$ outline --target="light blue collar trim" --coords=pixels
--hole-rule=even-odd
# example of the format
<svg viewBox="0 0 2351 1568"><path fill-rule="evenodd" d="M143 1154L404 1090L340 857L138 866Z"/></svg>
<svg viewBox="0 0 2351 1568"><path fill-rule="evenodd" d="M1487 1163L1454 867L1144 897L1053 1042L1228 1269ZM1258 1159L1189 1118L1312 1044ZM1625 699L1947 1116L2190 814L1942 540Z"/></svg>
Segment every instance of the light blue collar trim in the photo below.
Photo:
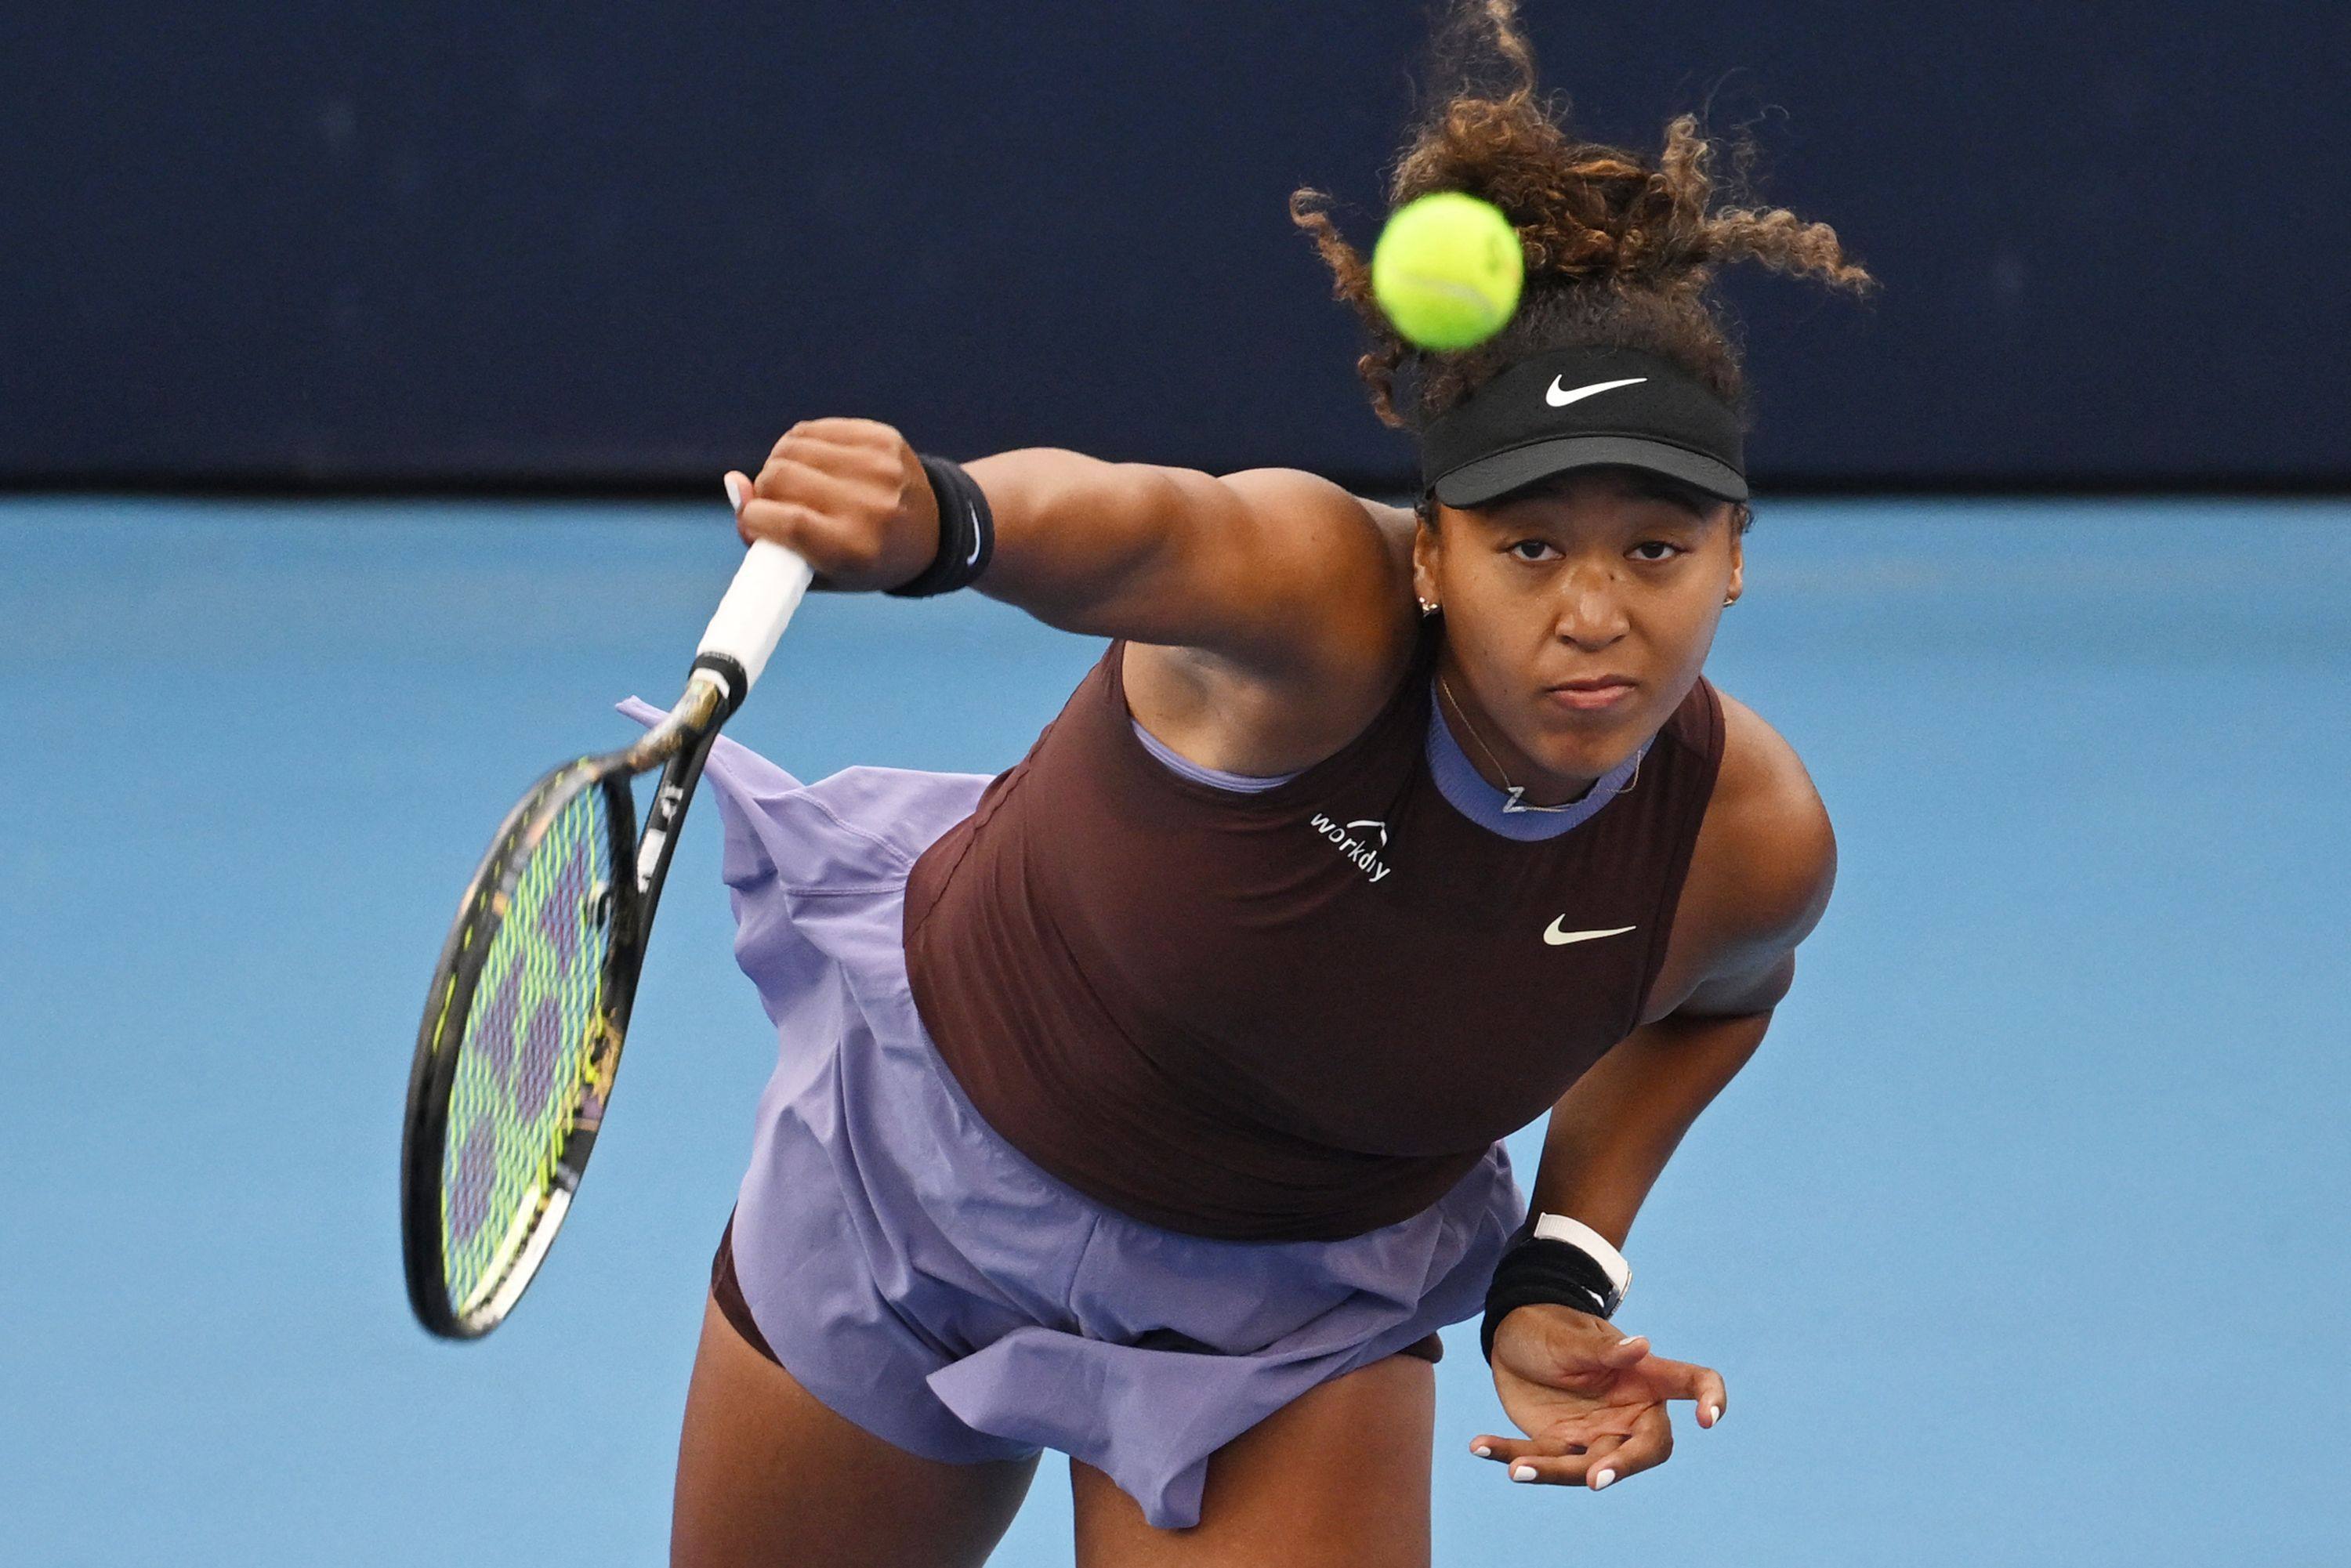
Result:
<svg viewBox="0 0 2351 1568"><path fill-rule="evenodd" d="M1144 727L1140 721L1129 716L1134 734L1148 753L1177 776L1209 787L1238 793L1258 793L1284 784L1300 776L1298 771L1273 776L1249 776L1206 767L1176 752Z"/></svg>
<svg viewBox="0 0 2351 1568"><path fill-rule="evenodd" d="M1500 836L1522 842L1553 839L1579 826L1629 787L1651 742L1646 744L1629 759L1597 780L1583 798L1563 811L1525 810L1505 812L1508 797L1479 776L1451 731L1434 688L1425 751L1433 779L1445 800L1469 821Z"/></svg>

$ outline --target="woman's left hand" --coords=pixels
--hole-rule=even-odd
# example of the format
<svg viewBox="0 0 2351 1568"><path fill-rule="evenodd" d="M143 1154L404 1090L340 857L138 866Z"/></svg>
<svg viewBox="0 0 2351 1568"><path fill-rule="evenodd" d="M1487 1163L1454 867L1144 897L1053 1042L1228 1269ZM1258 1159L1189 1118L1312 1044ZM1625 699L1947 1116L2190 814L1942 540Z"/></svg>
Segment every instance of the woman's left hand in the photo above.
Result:
<svg viewBox="0 0 2351 1568"><path fill-rule="evenodd" d="M1665 1405L1669 1398L1696 1400L1701 1427L1717 1424L1727 1403L1723 1379L1714 1369L1654 1356L1645 1336L1625 1337L1607 1321L1562 1305L1521 1306L1503 1318L1494 1338L1491 1373L1504 1410L1529 1436L1522 1439L1481 1435L1472 1440L1472 1452L1508 1465L1513 1479L1603 1489L1624 1477L1665 1462L1672 1449L1672 1430Z"/></svg>

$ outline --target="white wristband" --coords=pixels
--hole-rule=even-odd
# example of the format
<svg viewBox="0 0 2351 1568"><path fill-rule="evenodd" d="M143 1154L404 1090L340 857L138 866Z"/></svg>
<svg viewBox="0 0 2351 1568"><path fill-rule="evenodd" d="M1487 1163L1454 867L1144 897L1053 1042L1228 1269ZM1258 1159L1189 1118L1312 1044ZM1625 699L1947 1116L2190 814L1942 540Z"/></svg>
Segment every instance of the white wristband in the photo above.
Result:
<svg viewBox="0 0 2351 1568"><path fill-rule="evenodd" d="M1628 1290L1632 1280L1631 1266L1616 1249L1597 1232L1570 1217L1551 1213L1537 1215L1531 1234L1536 1239L1563 1241L1588 1254L1604 1270L1620 1301Z"/></svg>

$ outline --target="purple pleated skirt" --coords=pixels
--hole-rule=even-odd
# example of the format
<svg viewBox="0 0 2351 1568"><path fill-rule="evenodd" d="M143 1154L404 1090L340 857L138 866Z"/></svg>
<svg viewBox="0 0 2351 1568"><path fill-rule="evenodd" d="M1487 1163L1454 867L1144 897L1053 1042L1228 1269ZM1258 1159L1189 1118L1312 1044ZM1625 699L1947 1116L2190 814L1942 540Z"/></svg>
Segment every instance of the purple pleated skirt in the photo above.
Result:
<svg viewBox="0 0 2351 1568"><path fill-rule="evenodd" d="M724 872L737 918L737 956L779 1033L779 1062L759 1102L754 1147L731 1228L732 1258L744 1304L775 1357L820 1400L862 1427L916 1454L954 1463L1019 1458L1051 1447L1103 1469L1160 1528L1196 1523L1207 1460L1215 1450L1317 1385L1405 1348L1479 1311L1495 1260L1524 1207L1500 1145L1436 1206L1409 1220L1338 1242L1235 1242L1188 1237L1109 1210L1033 1166L977 1116L937 1056L907 988L902 930L904 882L918 853L974 809L986 778L857 767L806 786L749 749L721 738L705 773L725 831ZM623 711L648 723L659 714L633 701Z"/></svg>

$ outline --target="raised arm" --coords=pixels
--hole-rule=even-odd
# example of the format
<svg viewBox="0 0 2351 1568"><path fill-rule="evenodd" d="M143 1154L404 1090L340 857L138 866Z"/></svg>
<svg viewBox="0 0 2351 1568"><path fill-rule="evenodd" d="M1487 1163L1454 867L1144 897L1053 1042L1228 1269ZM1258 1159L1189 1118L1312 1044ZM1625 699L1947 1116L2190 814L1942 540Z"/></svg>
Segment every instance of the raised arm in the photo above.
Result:
<svg viewBox="0 0 2351 1568"><path fill-rule="evenodd" d="M1342 746L1379 708L1411 647L1410 514L1363 501L1305 472L1267 469L1223 476L1144 465L1108 463L1064 450L1010 451L968 464L995 518L995 551L977 588L1062 630L1128 640L1125 676L1131 707L1146 727L1198 762L1243 772L1271 773L1305 766ZM806 556L825 589L881 591L912 580L938 549L937 504L914 451L893 427L861 419L820 419L796 425L778 442L755 480L728 476L743 538L777 539Z"/></svg>
<svg viewBox="0 0 2351 1568"><path fill-rule="evenodd" d="M995 516L995 552L977 589L1064 630L1195 652L1262 681L1313 683L1400 650L1410 628L1406 515L1371 507L1322 478L1292 470L1256 470L1221 477L1175 468L1104 462L1072 452L1034 448L982 458L967 465ZM882 590L910 580L929 563L939 540L935 500L913 448L893 427L863 419L820 419L795 425L777 444L737 507L740 532L785 543L810 559L821 588Z"/></svg>

